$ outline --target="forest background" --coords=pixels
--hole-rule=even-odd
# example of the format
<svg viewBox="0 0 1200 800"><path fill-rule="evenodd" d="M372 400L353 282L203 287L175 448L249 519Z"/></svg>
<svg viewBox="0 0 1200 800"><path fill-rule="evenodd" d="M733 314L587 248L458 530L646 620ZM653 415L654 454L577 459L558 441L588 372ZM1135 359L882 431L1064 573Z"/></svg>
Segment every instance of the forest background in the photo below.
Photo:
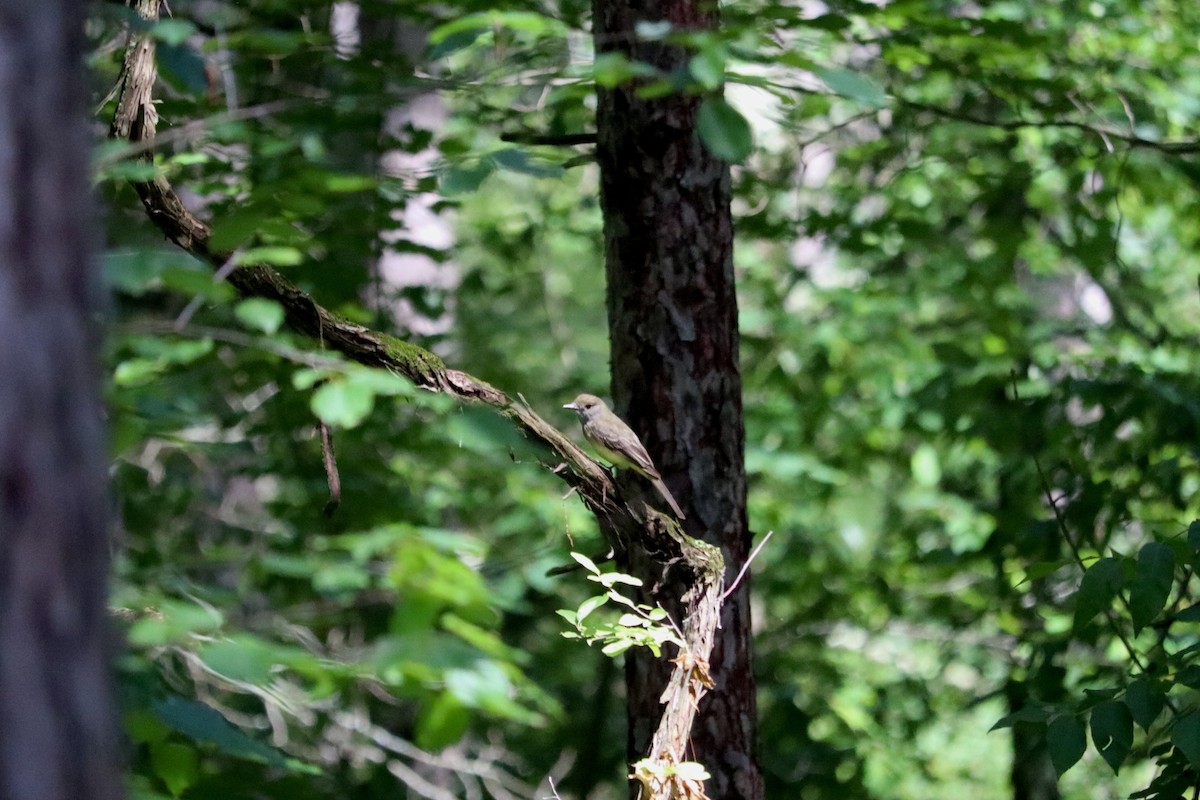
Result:
<svg viewBox="0 0 1200 800"><path fill-rule="evenodd" d="M1200 544L1197 456L1197 217L1200 9L1188 2L726 3L718 27L682 29L647 11L635 34L687 54L670 74L594 47L586 3L177 2L151 24L120 4L91 4L86 22L97 141L108 131L130 30L156 43L159 134L155 144L100 143L95 162L105 213L104 275L113 297L104 354L114 502L112 607L127 640L118 676L134 797L620 797L628 790L621 669L611 656L561 634L573 629L554 611L577 608L595 589L580 573L547 577L572 551L602 552L594 519L503 416L343 359L323 341L288 329L279 303L237 292L226 279L236 265L269 265L337 315L420 346L527 403L566 432L576 424L560 406L582 391L610 395L600 179L593 157L597 89L636 85L643 98L694 97L696 133L708 152L730 163L750 530L774 535L754 561L752 591L759 761L767 796L896 798L1177 796L1195 784L1200 752L1193 575ZM210 248L234 255L218 270L162 239L130 185L164 176L212 227ZM332 436L341 491L334 510L319 420Z"/></svg>

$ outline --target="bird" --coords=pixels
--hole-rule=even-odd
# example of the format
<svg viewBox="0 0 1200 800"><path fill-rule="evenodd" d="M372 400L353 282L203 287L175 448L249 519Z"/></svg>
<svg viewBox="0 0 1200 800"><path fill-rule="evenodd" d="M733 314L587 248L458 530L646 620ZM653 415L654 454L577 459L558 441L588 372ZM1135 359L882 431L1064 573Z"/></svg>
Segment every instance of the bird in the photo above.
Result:
<svg viewBox="0 0 1200 800"><path fill-rule="evenodd" d="M579 416L584 436L600 455L616 467L631 469L651 482L680 520L686 519L685 514L667 488L644 446L630 427L608 408L601 399L593 395L584 393L577 396L572 403L566 404L562 408L573 410Z"/></svg>

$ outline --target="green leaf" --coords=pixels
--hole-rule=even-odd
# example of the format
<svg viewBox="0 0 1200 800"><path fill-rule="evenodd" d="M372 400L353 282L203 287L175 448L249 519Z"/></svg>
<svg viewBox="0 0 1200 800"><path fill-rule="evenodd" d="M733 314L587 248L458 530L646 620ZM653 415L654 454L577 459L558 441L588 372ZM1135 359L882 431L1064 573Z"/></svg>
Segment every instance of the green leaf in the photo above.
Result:
<svg viewBox="0 0 1200 800"><path fill-rule="evenodd" d="M1133 719L1129 709L1125 703L1115 700L1109 700L1099 704L1092 710L1090 722L1092 743L1113 770L1118 775L1120 767L1127 757L1133 742Z"/></svg>
<svg viewBox="0 0 1200 800"><path fill-rule="evenodd" d="M440 617L439 622L446 631L458 637L480 651L494 658L519 663L527 660L527 654L520 649L509 647L495 631L489 630L474 624L453 613L448 612Z"/></svg>
<svg viewBox="0 0 1200 800"><path fill-rule="evenodd" d="M371 584L371 575L361 567L355 564L346 562L327 562L318 567L314 572L312 578L312 585L315 590L324 595L349 594L368 588Z"/></svg>
<svg viewBox="0 0 1200 800"><path fill-rule="evenodd" d="M689 72L694 80L705 89L714 90L720 87L724 81L726 57L722 49L714 44L705 47L689 60Z"/></svg>
<svg viewBox="0 0 1200 800"><path fill-rule="evenodd" d="M605 655L612 657L619 655L634 646L634 641L627 639L621 639L609 643L601 648L601 652Z"/></svg>
<svg viewBox="0 0 1200 800"><path fill-rule="evenodd" d="M201 659L215 672L237 681L266 686L282 666L310 666L315 662L315 658L301 648L270 641L248 634L242 634L229 639L222 639L205 644L197 652Z"/></svg>
<svg viewBox="0 0 1200 800"><path fill-rule="evenodd" d="M1114 558L1102 558L1093 563L1084 573L1079 589L1075 596L1074 630L1078 631L1098 614L1108 610L1123 585L1124 573L1120 563Z"/></svg>
<svg viewBox="0 0 1200 800"><path fill-rule="evenodd" d="M416 721L416 744L424 750L435 752L458 742L467 731L471 718L468 710L451 692L441 692L435 696L433 700L422 705Z"/></svg>
<svg viewBox="0 0 1200 800"><path fill-rule="evenodd" d="M1169 597L1173 581L1175 559L1173 551L1165 545L1157 542L1150 542L1143 547L1139 553L1130 592L1130 607L1135 633L1153 621L1163 609Z"/></svg>
<svg viewBox="0 0 1200 800"><path fill-rule="evenodd" d="M491 11L458 17L436 28L428 34L428 40L431 45L438 45L451 36L467 30L505 28L536 36L548 34L566 34L567 28L561 21L538 13L523 11Z"/></svg>
<svg viewBox="0 0 1200 800"><path fill-rule="evenodd" d="M1019 723L1025 723L1045 725L1050 713L1042 706L1027 706L1003 717L993 725L989 732L1012 726Z"/></svg>
<svg viewBox="0 0 1200 800"><path fill-rule="evenodd" d="M911 459L911 469L913 477L917 484L926 487L935 487L941 480L942 474L937 451L931 446L927 444L922 444L915 451Z"/></svg>
<svg viewBox="0 0 1200 800"><path fill-rule="evenodd" d="M240 50L246 55L283 56L294 52L304 46L307 36L303 33L249 28L244 31L231 33L228 38L229 45L236 50Z"/></svg>
<svg viewBox="0 0 1200 800"><path fill-rule="evenodd" d="M1200 712L1191 712L1178 720L1172 728L1171 741L1188 760L1193 767L1200 767Z"/></svg>
<svg viewBox="0 0 1200 800"><path fill-rule="evenodd" d="M476 191L487 177L494 171L494 164L490 160L484 159L472 165L459 165L446 167L439 174L439 188L442 194L449 197Z"/></svg>
<svg viewBox="0 0 1200 800"><path fill-rule="evenodd" d="M212 352L214 347L213 340L208 338L192 339L169 337L139 337L135 339L127 340L131 347L140 355L157 359L174 364L190 364Z"/></svg>
<svg viewBox="0 0 1200 800"><path fill-rule="evenodd" d="M333 379L319 387L310 400L310 408L320 419L328 424L349 428L357 426L368 416L374 405L375 393L366 385L341 379Z"/></svg>
<svg viewBox="0 0 1200 800"><path fill-rule="evenodd" d="M1025 580L1037 580L1048 576L1063 568L1069 562L1061 561L1045 561L1035 562L1025 569Z"/></svg>
<svg viewBox="0 0 1200 800"><path fill-rule="evenodd" d="M121 181L147 181L151 180L160 173L160 167L153 162L129 159L104 162L98 172L98 180L114 182Z"/></svg>
<svg viewBox="0 0 1200 800"><path fill-rule="evenodd" d="M1049 722L1046 733L1046 741L1052 763L1058 775L1062 775L1079 761L1086 749L1086 731L1082 722L1073 716L1060 716Z"/></svg>
<svg viewBox="0 0 1200 800"><path fill-rule="evenodd" d="M199 773L199 758L195 747L177 743L164 743L153 744L150 751L151 764L155 773L164 783L172 794L177 797L194 783Z"/></svg>
<svg viewBox="0 0 1200 800"><path fill-rule="evenodd" d="M543 163L536 160L526 151L515 148L508 148L494 152L491 156L497 165L506 170L539 178L551 178L560 177L563 173L562 167L556 164Z"/></svg>
<svg viewBox="0 0 1200 800"><path fill-rule="evenodd" d="M589 557L577 552L571 552L570 556L585 569L589 572L595 575L600 575L600 570L596 565Z"/></svg>
<svg viewBox="0 0 1200 800"><path fill-rule="evenodd" d="M296 370L292 375L292 384L293 388L303 391L311 388L320 382L328 380L337 373L329 369L323 368L312 368L307 367Z"/></svg>
<svg viewBox="0 0 1200 800"><path fill-rule="evenodd" d="M659 73L651 66L641 62L631 62L623 54L616 52L604 52L595 58L593 66L593 79L598 86L606 88L613 88L623 83L638 77L650 77Z"/></svg>
<svg viewBox="0 0 1200 800"><path fill-rule="evenodd" d="M304 259L304 253L299 249L294 247L278 246L262 246L247 249L236 254L235 263L242 265L248 265L267 264L277 266L296 266L302 263Z"/></svg>
<svg viewBox="0 0 1200 800"><path fill-rule="evenodd" d="M1178 671L1175 675L1175 682L1193 689L1200 689L1200 664L1187 664Z"/></svg>
<svg viewBox="0 0 1200 800"><path fill-rule="evenodd" d="M126 777L128 794L129 800L171 800L171 796L162 793L150 788L151 778L147 775L130 775Z"/></svg>
<svg viewBox="0 0 1200 800"><path fill-rule="evenodd" d="M465 449L491 456L504 453L518 454L534 458L539 457L529 446L528 440L524 437L506 420L497 415L492 409L476 406L466 406L445 420L444 429L446 437Z"/></svg>
<svg viewBox="0 0 1200 800"><path fill-rule="evenodd" d="M350 193L367 191L377 188L378 182L375 178L365 175L343 174L332 174L325 177L324 184L327 190L334 193Z"/></svg>
<svg viewBox="0 0 1200 800"><path fill-rule="evenodd" d="M241 322L249 327L263 332L269 335L278 331L285 318L285 312L281 305L275 301L256 297L243 300L234 307L234 314Z"/></svg>
<svg viewBox="0 0 1200 800"><path fill-rule="evenodd" d="M1133 719L1139 726L1148 731L1150 727L1157 719L1165 705L1166 696L1159 681L1146 678L1139 678L1131 683L1127 688L1124 701L1129 708Z"/></svg>
<svg viewBox="0 0 1200 800"><path fill-rule="evenodd" d="M865 105L880 107L887 105L887 97L885 92L873 82L859 73L850 70L838 68L813 68L812 72L825 83L828 88L837 95L856 101Z"/></svg>
<svg viewBox="0 0 1200 800"><path fill-rule="evenodd" d="M171 45L178 45L182 43L189 37L196 33L197 29L194 23L180 19L166 19L155 22L150 29L150 34L159 41Z"/></svg>
<svg viewBox="0 0 1200 800"><path fill-rule="evenodd" d="M206 270L182 267L168 267L162 271L161 276L164 286L173 291L191 295L197 295L214 301L225 302L232 300L235 295L235 291L228 283L215 281L212 273Z"/></svg>
<svg viewBox="0 0 1200 800"><path fill-rule="evenodd" d="M417 395L417 391L414 385L408 378L385 369L367 367L357 364L351 364L346 367L345 378L348 382L364 387L376 395L385 396L393 396L412 397Z"/></svg>
<svg viewBox="0 0 1200 800"><path fill-rule="evenodd" d="M209 246L215 251L228 252L248 242L259 234L260 229L269 224L274 218L274 211L264 203L249 202L239 205L235 211L214 220L209 240Z"/></svg>
<svg viewBox="0 0 1200 800"><path fill-rule="evenodd" d="M164 600L156 607L148 609L144 616L132 625L128 634L129 642L135 646L148 647L163 645L190 638L196 634L210 633L220 629L224 623L224 616L214 608L193 603L173 600Z"/></svg>
<svg viewBox="0 0 1200 800"><path fill-rule="evenodd" d="M103 255L102 270L106 283L127 294L138 295L148 290L157 282L162 271L172 261L159 252L136 250L131 252L108 252Z"/></svg>
<svg viewBox="0 0 1200 800"><path fill-rule="evenodd" d="M123 727L128 737L135 742L153 744L165 741L172 731L147 709L139 708L130 711L123 717Z"/></svg>
<svg viewBox="0 0 1200 800"><path fill-rule="evenodd" d="M287 762L278 751L248 736L228 722L219 712L204 704L176 696L172 696L153 704L152 711L169 727L195 741L214 745L223 752L235 756L263 762L275 766L286 766Z"/></svg>
<svg viewBox="0 0 1200 800"><path fill-rule="evenodd" d="M429 46L427 56L430 61L436 61L458 51L469 47L477 42L486 34L491 33L490 29L483 27L475 27L470 29L449 33L439 43Z"/></svg>
<svg viewBox="0 0 1200 800"><path fill-rule="evenodd" d="M591 597L582 602L579 607L575 618L577 622L581 622L596 609L605 604L608 598L604 595L600 595Z"/></svg>
<svg viewBox="0 0 1200 800"><path fill-rule="evenodd" d="M113 373L113 380L117 386L134 386L146 384L168 368L169 364L161 359L148 359L138 358L125 361L118 364Z"/></svg>
<svg viewBox="0 0 1200 800"><path fill-rule="evenodd" d="M1194 551L1200 552L1200 520L1194 520L1189 525L1187 531L1187 541Z"/></svg>
<svg viewBox="0 0 1200 800"><path fill-rule="evenodd" d="M503 668L494 661L481 660L471 669L461 669L455 668L446 670L444 677L446 688L457 699L469 707L487 707L496 702L507 700L511 689L511 682Z"/></svg>
<svg viewBox="0 0 1200 800"><path fill-rule="evenodd" d="M733 163L741 163L753 150L753 138L749 123L741 114L722 98L716 97L708 97L701 103L697 116L697 129L701 139L710 152L723 160Z"/></svg>
<svg viewBox="0 0 1200 800"><path fill-rule="evenodd" d="M207 84L206 62L199 52L185 44L173 44L164 42L158 47L157 58L161 76L194 92L203 92Z"/></svg>

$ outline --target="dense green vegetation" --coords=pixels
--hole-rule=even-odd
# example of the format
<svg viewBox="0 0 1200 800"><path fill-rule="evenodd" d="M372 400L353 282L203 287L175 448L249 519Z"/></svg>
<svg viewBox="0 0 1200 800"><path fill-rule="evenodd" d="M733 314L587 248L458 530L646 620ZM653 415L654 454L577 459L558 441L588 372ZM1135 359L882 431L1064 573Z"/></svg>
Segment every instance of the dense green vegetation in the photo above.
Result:
<svg viewBox="0 0 1200 800"><path fill-rule="evenodd" d="M328 309L426 348L576 431L565 401L608 386L600 211L588 144L535 144L593 130L594 86L641 77L650 92L708 92L726 82L726 102L709 96L699 118L704 143L733 162L751 527L775 534L754 565L762 763L770 797L952 798L1011 795L1014 742L1023 764L1050 758L1065 797L1121 796L1148 788L1169 799L1200 783L1200 687L1193 574L1200 555L1200 368L1198 308L1200 8L1188 2L832 2L816 11L760 0L728 4L719 36L647 23L641 32L695 49L688 74L660 75L610 57L593 60L584 3L360 3L353 24L321 3L177 3L151 30L159 45L160 141L152 168L121 142L102 145L96 161L109 229L104 269L114 295L107 354L117 572L112 602L129 642L120 670L135 797L549 797L621 797L626 773L619 664L571 639L555 609L576 607L593 587L577 574L548 579L546 571L599 548L593 520L504 419L347 361L284 326L278 305L236 292L154 230L127 182L159 169L213 227L213 244L245 263L272 263ZM132 11L94 5L88 24L97 107L115 82ZM333 514L317 421L331 425L343 493Z"/></svg>

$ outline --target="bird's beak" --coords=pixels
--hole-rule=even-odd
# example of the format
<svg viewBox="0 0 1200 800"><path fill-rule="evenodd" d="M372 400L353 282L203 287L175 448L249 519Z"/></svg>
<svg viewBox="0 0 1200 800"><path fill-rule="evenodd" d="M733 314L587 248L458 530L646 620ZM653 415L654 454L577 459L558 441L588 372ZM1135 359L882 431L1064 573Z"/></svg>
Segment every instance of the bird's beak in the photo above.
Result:
<svg viewBox="0 0 1200 800"><path fill-rule="evenodd" d="M567 404L563 405L563 408L573 410L578 410L578 407L573 403L569 403L571 404Z"/></svg>

